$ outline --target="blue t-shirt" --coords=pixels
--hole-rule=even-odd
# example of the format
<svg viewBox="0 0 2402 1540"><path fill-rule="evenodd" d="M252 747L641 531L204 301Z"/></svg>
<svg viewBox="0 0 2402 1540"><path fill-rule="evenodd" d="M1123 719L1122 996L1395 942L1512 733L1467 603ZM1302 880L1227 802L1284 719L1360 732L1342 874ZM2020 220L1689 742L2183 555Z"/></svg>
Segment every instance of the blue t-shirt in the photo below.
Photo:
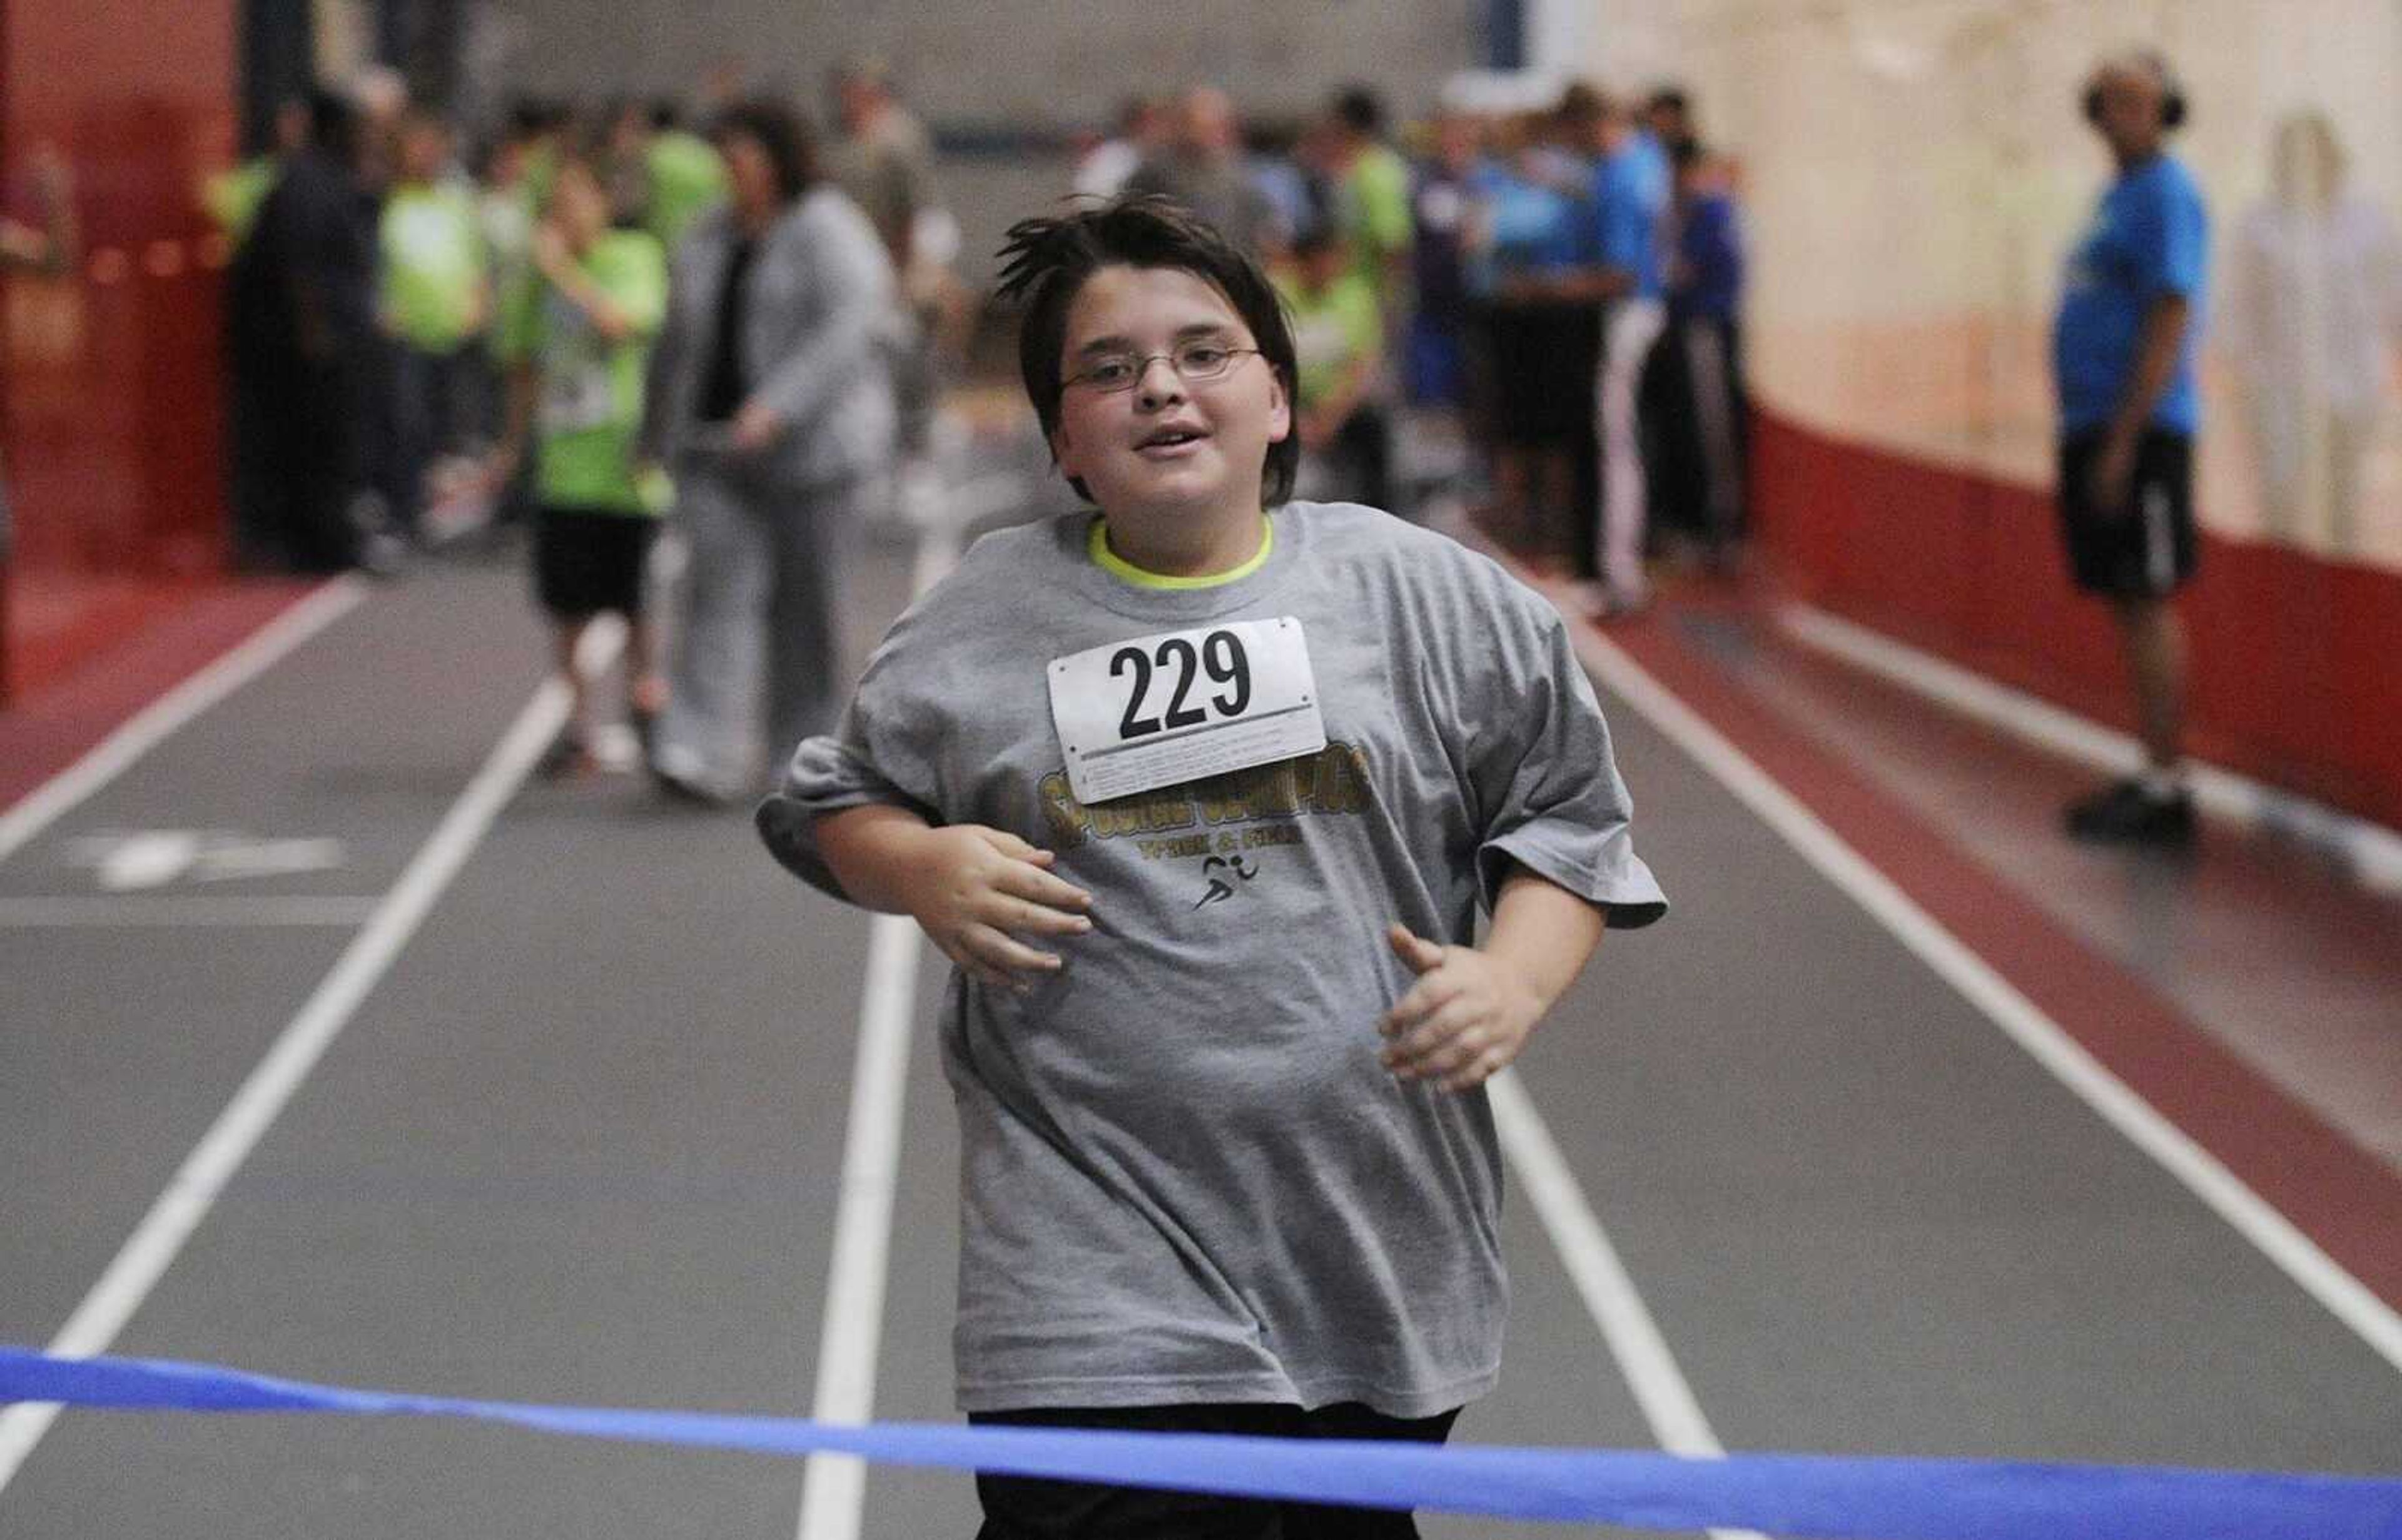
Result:
<svg viewBox="0 0 2402 1540"><path fill-rule="evenodd" d="M1470 195L1483 202L1491 231L1491 247L1470 275L1471 291L1488 296L1499 279L1515 274L1546 273L1576 268L1588 259L1575 199L1553 186L1494 162L1485 162L1470 175Z"/></svg>
<svg viewBox="0 0 2402 1540"><path fill-rule="evenodd" d="M2064 435L2099 427L2114 414L2133 377L2144 315L2153 302L2165 296L2182 296L2191 309L2174 374L2153 412L2151 424L2191 434L2200 425L2195 365L2207 276L2208 221L2202 194L2188 170L2163 154L2127 172L2104 194L2091 222L2070 255L2053 334L2053 364Z"/></svg>
<svg viewBox="0 0 2402 1540"><path fill-rule="evenodd" d="M1670 156L1655 134L1646 128L1637 127L1630 135L1622 152L1631 158L1634 178L1638 191L1656 217L1665 211L1673 195L1673 165Z"/></svg>
<svg viewBox="0 0 2402 1540"><path fill-rule="evenodd" d="M1601 160L1594 173L1592 209L1594 234L1602 264L1634 273L1636 283L1632 297L1656 299L1663 294L1663 267L1659 243L1659 220L1664 207L1656 175L1642 148L1649 139L1634 138Z"/></svg>
<svg viewBox="0 0 2402 1540"><path fill-rule="evenodd" d="M1730 322L1738 318L1744 273L1744 255L1737 211L1731 198L1719 194L1705 194L1693 199L1684 213L1677 231L1677 253L1687 268L1686 282L1669 295L1669 311L1675 318L1701 317Z"/></svg>

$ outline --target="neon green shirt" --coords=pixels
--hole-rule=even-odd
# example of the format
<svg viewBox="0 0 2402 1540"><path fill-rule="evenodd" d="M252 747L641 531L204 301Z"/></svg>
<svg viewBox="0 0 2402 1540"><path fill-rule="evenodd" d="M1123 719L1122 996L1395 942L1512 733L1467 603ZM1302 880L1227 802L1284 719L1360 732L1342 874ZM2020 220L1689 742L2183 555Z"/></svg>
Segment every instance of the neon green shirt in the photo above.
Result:
<svg viewBox="0 0 2402 1540"><path fill-rule="evenodd" d="M651 342L665 314L669 272L660 244L645 231L613 230L602 235L578 263L585 276L632 320L636 335L614 345L604 340L582 309L540 278L529 341L537 370L536 496L543 505L654 516L665 510L668 488L662 474L636 474L632 459L642 413L644 373Z"/></svg>
<svg viewBox="0 0 2402 1540"><path fill-rule="evenodd" d="M489 268L473 194L457 186L398 186L387 199L380 222L382 311L401 338L430 353L453 351L472 335Z"/></svg>
<svg viewBox="0 0 2402 1540"><path fill-rule="evenodd" d="M1383 325L1375 289L1357 272L1346 272L1315 293L1297 282L1280 280L1278 286L1291 313L1297 366L1298 405L1306 411L1338 392L1348 374L1361 359L1373 360L1382 351Z"/></svg>
<svg viewBox="0 0 2402 1540"><path fill-rule="evenodd" d="M670 131L655 136L648 152L649 198L644 225L670 254L697 218L727 195L728 187L723 161L712 145L697 135L682 131Z"/></svg>
<svg viewBox="0 0 2402 1540"><path fill-rule="evenodd" d="M1409 246L1413 234L1408 168L1400 156L1385 145L1375 144L1363 151L1353 166L1345 188L1347 219L1345 233L1352 245L1355 270L1381 293L1391 259Z"/></svg>
<svg viewBox="0 0 2402 1540"><path fill-rule="evenodd" d="M202 203L212 219L237 248L245 241L259 208L281 176L281 166L273 156L260 156L237 167L211 175L202 186Z"/></svg>

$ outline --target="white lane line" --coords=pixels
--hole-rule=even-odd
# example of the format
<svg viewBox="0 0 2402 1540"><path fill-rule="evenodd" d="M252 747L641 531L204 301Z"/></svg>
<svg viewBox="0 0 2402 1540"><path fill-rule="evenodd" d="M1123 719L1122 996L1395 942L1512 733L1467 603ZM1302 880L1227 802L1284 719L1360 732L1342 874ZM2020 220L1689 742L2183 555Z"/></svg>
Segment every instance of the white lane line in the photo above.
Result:
<svg viewBox="0 0 2402 1540"><path fill-rule="evenodd" d="M354 897L158 897L25 896L0 898L0 928L260 927L356 927L374 916L379 900Z"/></svg>
<svg viewBox="0 0 2402 1540"><path fill-rule="evenodd" d="M2059 755L2108 774L2131 775L2142 764L2143 751L2134 737L2099 725L2031 694L2004 685L1856 624L1808 606L1789 605L1776 614L1780 628L1812 649L1887 680L1960 713ZM2380 892L2402 893L2402 834L2369 820L2212 765L2192 766L2193 793L2203 810L2228 821L2280 833L2340 859L2362 886Z"/></svg>
<svg viewBox="0 0 2402 1540"><path fill-rule="evenodd" d="M1688 1458L1718 1459L1726 1452L1616 1250L1515 1072L1507 1070L1487 1084L1505 1153L1663 1451ZM1762 1540L1755 1532L1714 1528L1716 1540Z"/></svg>
<svg viewBox="0 0 2402 1540"><path fill-rule="evenodd" d="M877 914L873 919L826 1299L820 1341L813 1416L829 1423L855 1425L866 1423L873 1411L894 1196L897 1182L919 948L918 927L906 917ZM849 1456L812 1455L806 1461L798 1534L802 1540L854 1540L862 1529L866 1463Z"/></svg>
<svg viewBox="0 0 2402 1540"><path fill-rule="evenodd" d="M880 914L873 918L821 1340L812 1415L818 1421L851 1426L866 1423L873 1413L889 1262L893 1199L897 1184L920 936L914 920ZM857 1540L863 1527L867 1465L852 1456L812 1455L805 1462L798 1540ZM957 563L960 536L958 528L937 528L921 533L913 563L911 597L922 596Z"/></svg>
<svg viewBox="0 0 2402 1540"><path fill-rule="evenodd" d="M173 1261L241 1166L407 943L560 729L570 705L564 685L552 679L538 689L367 923L228 1103L48 1347L57 1357L88 1357L106 1351ZM49 1428L61 1409L56 1404L28 1402L0 1411L0 1493ZM595 672L623 641L623 626L595 626L587 635L584 657Z"/></svg>
<svg viewBox="0 0 2402 1540"><path fill-rule="evenodd" d="M352 575L330 580L252 636L132 717L76 762L0 815L0 860L6 859L58 818L102 789L159 744L278 662L364 599L368 589L364 580Z"/></svg>
<svg viewBox="0 0 2402 1540"><path fill-rule="evenodd" d="M1579 654L1605 686L1634 708L1787 842L1825 878L1853 900L2119 1134L2157 1162L2397 1370L2402 1370L2402 1317L2193 1139L2130 1089L2028 998L1918 905L1738 749L1613 643L1571 622Z"/></svg>

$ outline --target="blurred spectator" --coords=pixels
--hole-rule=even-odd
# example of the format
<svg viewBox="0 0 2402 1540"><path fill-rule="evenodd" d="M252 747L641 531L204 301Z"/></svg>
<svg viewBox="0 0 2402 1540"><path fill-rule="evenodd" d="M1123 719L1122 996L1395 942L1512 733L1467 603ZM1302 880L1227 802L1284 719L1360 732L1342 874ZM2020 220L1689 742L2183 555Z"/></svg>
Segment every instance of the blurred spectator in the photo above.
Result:
<svg viewBox="0 0 2402 1540"><path fill-rule="evenodd" d="M1699 142L1699 131L1688 93L1683 88L1674 85L1663 85L1655 89L1646 103L1643 114L1643 127L1654 143L1672 158L1679 146Z"/></svg>
<svg viewBox="0 0 2402 1540"><path fill-rule="evenodd" d="M1404 160L1384 141L1385 115L1380 100L1366 87L1350 86L1336 93L1326 117L1328 167L1332 216L1336 231L1350 250L1355 271L1366 282L1392 319L1407 309L1406 281L1411 232L1409 172Z"/></svg>
<svg viewBox="0 0 2402 1540"><path fill-rule="evenodd" d="M1295 432L1299 434L1312 497L1363 502L1390 512L1388 414L1379 395L1385 328L1376 296L1337 231L1323 225L1304 231L1294 242L1292 271L1277 284L1291 318L1297 364Z"/></svg>
<svg viewBox="0 0 2402 1540"><path fill-rule="evenodd" d="M649 107L633 97L617 97L603 106L599 120L600 140L597 168L609 200L609 223L621 227L640 227L645 224L652 197L650 157L653 135Z"/></svg>
<svg viewBox="0 0 2402 1540"><path fill-rule="evenodd" d="M2346 157L2325 116L2312 110L2289 116L2274 130L2271 188L2237 224L2231 243L2223 334L2256 442L2264 527L2272 537L2343 554L2353 550L2362 463L2394 374L2397 342L2402 342L2402 245L2384 209L2345 188Z"/></svg>
<svg viewBox="0 0 2402 1540"><path fill-rule="evenodd" d="M1128 193L1164 195L1182 204L1247 253L1256 255L1277 244L1276 211L1244 167L1239 120L1230 97L1212 87L1194 87L1180 100L1175 137L1168 150L1139 167L1127 185Z"/></svg>
<svg viewBox="0 0 2402 1540"><path fill-rule="evenodd" d="M835 598L845 538L858 523L868 489L891 468L895 417L883 342L893 315L894 280L882 242L858 206L821 177L808 132L791 110L765 101L739 104L721 116L712 137L728 171L729 202L701 217L675 256L669 314L654 357L642 441L651 457L673 470L677 518L688 545L680 638L650 763L660 789L678 798L721 803L749 794L760 772L758 719L765 708L768 754L780 761L804 736L826 730L843 686Z"/></svg>
<svg viewBox="0 0 2402 1540"><path fill-rule="evenodd" d="M577 665L577 649L592 618L612 612L627 620L627 713L642 739L667 697L642 599L645 558L670 493L663 474L636 459L649 345L665 314L669 277L661 246L647 231L611 227L612 206L600 158L579 149L559 158L531 250L538 297L525 317L529 331L511 351L523 361L514 379L506 458L523 458L531 443L536 502L534 557L537 595L555 627L555 663L572 695L568 721L540 766L547 776L579 774L600 766L590 684Z"/></svg>
<svg viewBox="0 0 2402 1540"><path fill-rule="evenodd" d="M292 159L264 201L230 274L228 307L231 369L237 542L245 562L271 570L323 573L355 565L363 549L352 504L364 484L363 427L373 406L375 213L357 175L357 120L348 102L322 90L309 99L309 147Z"/></svg>
<svg viewBox="0 0 2402 1540"><path fill-rule="evenodd" d="M1173 117L1166 103L1152 96L1128 97L1118 112L1115 135L1099 143L1083 156L1073 172L1072 191L1078 195L1107 199L1117 196L1144 161L1164 153L1172 136Z"/></svg>
<svg viewBox="0 0 2402 1540"><path fill-rule="evenodd" d="M2083 841L2183 845L2194 836L2194 815L2182 756L2187 669L2185 634L2173 597L2192 573L2196 555L2192 501L2193 441L2200 422L2194 361L2208 257L2206 210L2191 173L2165 151L2166 136L2185 119L2186 103L2164 61L2147 52L2108 61L2090 78L2082 110L2111 152L2118 172L2069 260L2053 334L2053 364L2060 405L2059 510L2072 573L2080 590L2106 598L2118 626L2135 696L2146 764L2142 770L2068 808L2067 831Z"/></svg>
<svg viewBox="0 0 2402 1540"><path fill-rule="evenodd" d="M901 450L913 458L922 457L927 448L939 386L937 341L949 292L944 282L947 257L920 251L920 236L943 228L956 243L956 224L938 212L933 187L931 143L922 126L898 99L886 64L863 59L840 67L834 77L840 133L826 161L835 180L868 217L885 244L895 282L895 323L884 331L890 356L884 369L893 388Z"/></svg>
<svg viewBox="0 0 2402 1540"><path fill-rule="evenodd" d="M1675 144L1676 183L1664 240L1669 257L1666 288L1667 344L1659 354L1669 406L1661 424L1658 474L1662 523L1697 540L1713 567L1728 561L1743 531L1746 440L1739 320L1745 274L1744 242L1737 208L1726 187L1723 169L1692 139Z"/></svg>
<svg viewBox="0 0 2402 1540"><path fill-rule="evenodd" d="M451 137L447 124L429 112L409 113L400 126L394 182L385 199L380 221L380 279L379 319L390 343L388 448L380 486L388 519L398 532L418 537L430 469L438 457L462 450L468 433L463 414L473 387L466 375L492 308L490 275L476 194L451 168Z"/></svg>
<svg viewBox="0 0 2402 1540"><path fill-rule="evenodd" d="M1594 612L1603 618L1634 612L1649 603L1650 586L1644 565L1649 492L1638 394L1650 354L1665 324L1660 237L1668 189L1666 178L1655 178L1658 143L1635 127L1622 103L1579 85L1565 95L1560 112L1572 140L1596 156L1589 206L1594 267L1559 279L1553 290L1561 297L1602 304L1601 356L1595 391L1601 458L1599 545L1602 587Z"/></svg>
<svg viewBox="0 0 2402 1540"><path fill-rule="evenodd" d="M1459 406L1465 397L1467 333L1470 303L1465 268L1468 225L1479 144L1478 124L1471 116L1447 110L1432 125L1432 154L1415 168L1412 200L1414 309L1406 338L1403 375L1408 399L1421 406Z"/></svg>
<svg viewBox="0 0 2402 1540"><path fill-rule="evenodd" d="M481 374L485 382L477 427L496 440L506 427L491 383L529 362L520 352L521 339L530 336L539 292L532 262L532 233L553 169L564 114L549 103L528 99L513 104L500 137L487 154L478 198L478 224L485 244L494 315L486 337ZM504 525L520 525L531 515L531 464L521 457L497 465L486 478L493 520Z"/></svg>
<svg viewBox="0 0 2402 1540"><path fill-rule="evenodd" d="M1493 502L1488 514L1501 538L1519 546L1534 567L1557 576L1574 567L1572 447L1591 418L1597 334L1594 303L1563 292L1563 282L1592 264L1580 198L1564 184L1555 114L1527 114L1513 121L1504 134L1501 157L1484 163L1475 175L1469 245L1470 290L1484 297L1486 343L1493 381Z"/></svg>
<svg viewBox="0 0 2402 1540"><path fill-rule="evenodd" d="M648 110L650 132L646 158L648 193L642 224L670 255L699 216L724 200L728 191L724 165L715 148L705 138L683 126L679 109L672 102L657 101Z"/></svg>
<svg viewBox="0 0 2402 1540"><path fill-rule="evenodd" d="M1332 216L1327 143L1331 131L1321 123L1303 125L1288 119L1253 120L1244 125L1243 137L1248 176L1273 213L1258 252L1263 266L1272 268L1289 256L1293 240L1303 232L1330 224Z"/></svg>
<svg viewBox="0 0 2402 1540"><path fill-rule="evenodd" d="M839 133L825 158L828 172L867 216L885 243L895 274L909 270L918 213L933 201L931 144L923 128L896 96L888 67L877 60L858 60L841 66L835 74L834 86Z"/></svg>
<svg viewBox="0 0 2402 1540"><path fill-rule="evenodd" d="M259 207L280 175L283 165L306 146L310 120L307 102L296 99L280 103L273 116L269 148L248 160L208 177L201 193L202 207L236 250L247 237Z"/></svg>

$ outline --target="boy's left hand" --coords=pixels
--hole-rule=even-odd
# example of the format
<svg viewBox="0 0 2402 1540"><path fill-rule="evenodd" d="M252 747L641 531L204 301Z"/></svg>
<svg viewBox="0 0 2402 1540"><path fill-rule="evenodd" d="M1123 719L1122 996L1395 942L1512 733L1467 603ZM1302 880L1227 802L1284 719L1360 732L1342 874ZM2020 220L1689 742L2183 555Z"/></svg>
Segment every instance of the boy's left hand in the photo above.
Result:
<svg viewBox="0 0 2402 1540"><path fill-rule="evenodd" d="M1380 1031L1387 1041L1382 1060L1401 1080L1433 1079L1444 1091L1458 1092L1482 1084L1514 1060L1542 1011L1541 1000L1486 955L1471 947L1437 945L1397 924L1388 927L1387 939L1396 955L1418 976L1415 983L1380 1022Z"/></svg>

